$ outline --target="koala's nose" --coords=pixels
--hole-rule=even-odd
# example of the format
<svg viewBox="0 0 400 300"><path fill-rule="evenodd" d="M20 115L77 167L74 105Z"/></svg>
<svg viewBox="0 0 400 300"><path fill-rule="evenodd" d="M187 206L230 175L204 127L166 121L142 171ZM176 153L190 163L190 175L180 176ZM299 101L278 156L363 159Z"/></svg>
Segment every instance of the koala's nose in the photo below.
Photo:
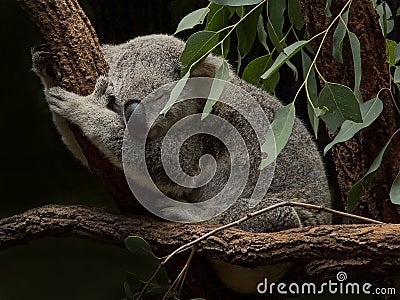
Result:
<svg viewBox="0 0 400 300"><path fill-rule="evenodd" d="M140 100L136 99L129 99L124 105L124 119L127 124L133 112L139 108L140 104ZM145 113L143 112L137 112L140 113Z"/></svg>
<svg viewBox="0 0 400 300"><path fill-rule="evenodd" d="M141 101L136 99L130 99L125 103L124 108L124 118L125 124L129 131L132 136L141 137L145 137L149 130L146 113L145 111L145 107ZM129 121L132 116L133 120Z"/></svg>

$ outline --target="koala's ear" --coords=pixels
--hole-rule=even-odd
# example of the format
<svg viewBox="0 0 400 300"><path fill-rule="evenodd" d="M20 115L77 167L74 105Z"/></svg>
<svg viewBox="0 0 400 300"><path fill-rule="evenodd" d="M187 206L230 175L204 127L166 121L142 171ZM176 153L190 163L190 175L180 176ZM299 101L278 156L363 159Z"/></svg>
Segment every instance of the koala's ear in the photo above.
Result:
<svg viewBox="0 0 400 300"><path fill-rule="evenodd" d="M222 64L223 60L223 58L215 56L211 54L205 59L205 60L198 65L192 73L192 77L215 77L215 74L218 69ZM230 69L230 74L229 78L233 76L233 73Z"/></svg>

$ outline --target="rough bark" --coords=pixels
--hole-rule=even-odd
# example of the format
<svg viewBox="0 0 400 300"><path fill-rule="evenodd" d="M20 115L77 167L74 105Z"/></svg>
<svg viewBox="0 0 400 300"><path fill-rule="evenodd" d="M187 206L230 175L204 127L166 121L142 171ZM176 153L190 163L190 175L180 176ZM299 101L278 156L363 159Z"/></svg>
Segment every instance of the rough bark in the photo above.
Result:
<svg viewBox="0 0 400 300"><path fill-rule="evenodd" d="M201 257L220 260L248 268L286 262L295 263L296 267L289 272L287 277L298 282L308 279L317 282L331 278L339 270L348 270L353 276L363 278L367 275L371 278L397 272L400 266L400 225L394 224L370 225L356 225L337 225L301 228L275 233L249 233L232 228L219 233L200 243L197 250ZM179 247L216 228L213 224L182 224L163 221L150 217L110 213L99 209L79 206L66 206L50 205L30 210L24 213L0 220L0 249L4 249L45 236L72 236L92 239L100 242L123 246L124 239L130 235L143 236L152 246L156 253L167 254ZM210 270L203 265L203 269L195 272L196 276L206 277L211 275L202 275L197 272L206 272Z"/></svg>
<svg viewBox="0 0 400 300"><path fill-rule="evenodd" d="M87 17L76 0L16 0L19 4L30 17L34 23L39 29L45 41L54 57L52 66L59 86L69 91L82 95L91 94L97 79L100 75L107 75L108 71L107 64L101 52L97 36ZM74 134L88 162L91 171L95 174L111 193L115 202L122 211L137 213L143 211L142 206L138 204L128 187L123 172L110 163L106 158L86 137L82 135L79 128L69 123L69 127Z"/></svg>
<svg viewBox="0 0 400 300"><path fill-rule="evenodd" d="M380 117L370 126L359 133L351 140L334 147L332 153L338 180L345 207L348 193L353 184L359 180L366 172L374 159L397 128L396 112L388 93L384 92L379 95L384 103L384 110ZM351 6L349 17L349 29L357 35L361 43L362 74L361 90L364 101L374 98L380 89L389 87L389 75L385 51L385 41L378 20L378 16L370 1L354 0ZM391 185L397 173L400 169L400 144L397 138L393 144L391 152L385 157L381 168L370 187L360 201L355 213L368 217L389 222L400 222L400 208L390 203L389 194ZM333 40L333 28L325 42L317 62L318 69L328 81L339 83L352 87L354 83L354 76L351 49L347 37L343 46L343 64L338 63L332 56ZM339 13L340 9L346 4L347 0L333 1L331 10L334 17L325 17L324 11L326 0L300 0L307 27L308 35L312 36L326 29L335 16ZM321 38L312 43L314 50L320 44Z"/></svg>

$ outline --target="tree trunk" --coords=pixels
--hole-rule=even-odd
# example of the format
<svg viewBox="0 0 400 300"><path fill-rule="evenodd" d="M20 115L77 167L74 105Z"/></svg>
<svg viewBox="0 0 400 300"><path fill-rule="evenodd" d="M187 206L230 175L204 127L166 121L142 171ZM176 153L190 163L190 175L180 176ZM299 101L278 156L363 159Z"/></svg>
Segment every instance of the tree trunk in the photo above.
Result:
<svg viewBox="0 0 400 300"><path fill-rule="evenodd" d="M359 180L366 172L377 155L397 128L397 117L393 103L387 92L383 92L379 95L384 104L384 110L380 117L370 126L363 130L350 140L334 147L332 152L333 160L336 168L338 181L345 208L348 192L353 184ZM354 0L350 8L349 21L349 29L359 37L361 46L362 74L361 90L364 101L374 98L381 89L389 87L389 73L385 50L386 43L378 21L378 16L370 1ZM389 194L391 185L400 168L400 145L399 140L395 139L390 152L385 156L382 166L365 194L360 200L355 212L357 214L387 222L400 222L400 208L390 203ZM343 64L338 63L332 56L334 28L327 37L317 62L318 69L327 80L353 87L354 83L354 74L351 50L347 37L343 46ZM307 31L310 37L326 29L333 19L346 4L347 0L333 1L331 9L333 17L325 17L324 11L326 0L300 0L307 27ZM312 45L313 49L317 48L322 39L317 39Z"/></svg>
<svg viewBox="0 0 400 300"><path fill-rule="evenodd" d="M99 42L96 34L88 19L76 0L16 0L19 4L31 18L42 34L45 41L54 55L53 67L58 85L67 90L82 95L91 94L97 79L100 75L107 75L108 71L107 64L101 52ZM138 203L132 194L126 182L124 173L113 165L86 137L82 135L79 128L73 124L69 124L69 127L74 134L88 162L90 168L111 193L118 207L124 212L140 212L144 211L143 207Z"/></svg>

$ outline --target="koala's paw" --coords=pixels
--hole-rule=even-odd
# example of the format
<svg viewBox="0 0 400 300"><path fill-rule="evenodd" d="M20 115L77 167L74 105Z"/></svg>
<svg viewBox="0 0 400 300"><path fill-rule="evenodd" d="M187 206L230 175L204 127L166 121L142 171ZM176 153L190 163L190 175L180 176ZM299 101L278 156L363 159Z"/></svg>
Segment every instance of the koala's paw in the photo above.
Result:
<svg viewBox="0 0 400 300"><path fill-rule="evenodd" d="M51 53L46 45L42 44L34 47L31 49L32 61L32 70L39 76L44 80L46 85L52 81L54 82L55 78L53 70L51 67L51 63L53 58L53 54Z"/></svg>
<svg viewBox="0 0 400 300"><path fill-rule="evenodd" d="M91 95L91 99L93 103L101 106L105 107L111 103L109 102L114 102L115 104L115 99L113 85L111 81L106 77L104 76L100 76L97 80L93 93Z"/></svg>
<svg viewBox="0 0 400 300"><path fill-rule="evenodd" d="M75 94L67 91L59 87L54 87L49 89L45 93L47 102L51 111L73 122L74 122L74 116L78 115L79 99L81 96Z"/></svg>

